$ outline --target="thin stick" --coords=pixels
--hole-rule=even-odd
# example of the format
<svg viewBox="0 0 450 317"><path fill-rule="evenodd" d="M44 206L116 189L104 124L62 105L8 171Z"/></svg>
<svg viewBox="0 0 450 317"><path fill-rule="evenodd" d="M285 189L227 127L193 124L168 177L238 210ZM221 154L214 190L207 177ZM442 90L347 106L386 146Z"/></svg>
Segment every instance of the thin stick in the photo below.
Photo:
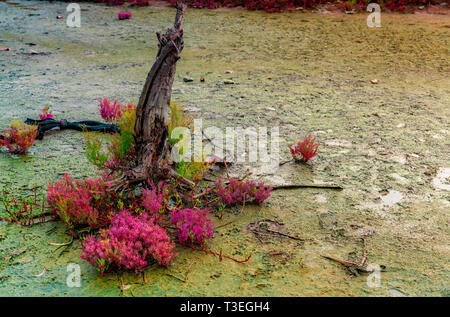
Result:
<svg viewBox="0 0 450 317"><path fill-rule="evenodd" d="M362 238L363 244L363 256L361 261L359 265L361 268L364 265L367 259L366 244L365 240L366 239Z"/></svg>
<svg viewBox="0 0 450 317"><path fill-rule="evenodd" d="M321 186L323 185L309 185L293 184L291 185L276 185L272 186L272 190L287 189L309 188L323 189L342 190L343 190L343 187L339 186L327 185Z"/></svg>
<svg viewBox="0 0 450 317"><path fill-rule="evenodd" d="M125 290L123 280L123 276L122 275L120 276L121 284L122 295L125 296Z"/></svg>
<svg viewBox="0 0 450 317"><path fill-rule="evenodd" d="M227 165L226 158L224 158L223 161L226 171L227 176L228 180L230 178L229 175L228 166Z"/></svg>
<svg viewBox="0 0 450 317"><path fill-rule="evenodd" d="M289 160L279 163L279 166L281 166L288 163L294 161L292 160L293 159Z"/></svg>
<svg viewBox="0 0 450 317"><path fill-rule="evenodd" d="M231 221L227 223L217 226L215 226L215 230L216 229L226 226L235 222L237 220L232 220L234 221Z"/></svg>
<svg viewBox="0 0 450 317"><path fill-rule="evenodd" d="M196 263L195 262L191 262L185 275L185 279L186 281L188 280L188 276L191 270L192 265Z"/></svg>
<svg viewBox="0 0 450 317"><path fill-rule="evenodd" d="M185 282L187 281L175 275L168 273L165 274L172 277L173 277L183 282Z"/></svg>
<svg viewBox="0 0 450 317"><path fill-rule="evenodd" d="M359 267L359 265L358 263L342 260L335 258L327 256L321 255L322 257L339 263L348 267L354 266Z"/></svg>
<svg viewBox="0 0 450 317"><path fill-rule="evenodd" d="M269 232L278 234L295 240L306 241L306 239L294 236L293 236L279 232L280 231L276 231L269 229L265 229Z"/></svg>

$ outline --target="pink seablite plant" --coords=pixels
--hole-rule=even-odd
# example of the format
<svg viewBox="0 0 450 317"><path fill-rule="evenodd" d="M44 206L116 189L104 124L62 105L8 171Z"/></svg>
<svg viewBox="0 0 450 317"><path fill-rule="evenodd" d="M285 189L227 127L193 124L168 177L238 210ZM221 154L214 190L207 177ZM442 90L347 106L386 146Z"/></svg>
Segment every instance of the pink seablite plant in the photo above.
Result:
<svg viewBox="0 0 450 317"><path fill-rule="evenodd" d="M104 165L105 168L111 170L109 171L113 171L117 169L121 164L120 160L117 156L113 156L109 158L108 158Z"/></svg>
<svg viewBox="0 0 450 317"><path fill-rule="evenodd" d="M267 187L261 182L257 184L255 181L243 181L231 178L230 177L228 186L223 183L221 178L215 183L215 187L216 193L226 205L230 205L239 204L243 205L247 200L252 200L258 204L260 204L268 198L272 189L273 188L269 186Z"/></svg>
<svg viewBox="0 0 450 317"><path fill-rule="evenodd" d="M120 11L118 14L118 18L119 20L130 19L132 15L130 12L124 12Z"/></svg>
<svg viewBox="0 0 450 317"><path fill-rule="evenodd" d="M46 105L45 107L41 109L42 114L39 114L40 119L42 120L49 119L53 119L53 115L51 109L49 112L49 105Z"/></svg>
<svg viewBox="0 0 450 317"><path fill-rule="evenodd" d="M156 187L153 182L149 180L148 182L151 188L152 189L144 189L143 191L142 206L147 209L150 215L154 215L159 213L163 208L168 201L168 196L169 194L167 189L168 185L165 184L164 181L160 181Z"/></svg>
<svg viewBox="0 0 450 317"><path fill-rule="evenodd" d="M99 98L99 108L100 114L104 120L108 122L112 122L117 120L123 117L125 113L130 112L134 112L136 108L135 105L129 103L125 106L126 105L121 105L117 99L114 99L112 105L110 100L106 96L103 100Z"/></svg>
<svg viewBox="0 0 450 317"><path fill-rule="evenodd" d="M171 212L171 223L176 225L178 233L178 238L181 243L185 243L189 241L192 244L197 244L204 245L207 240L212 237L213 233L214 222L208 217L209 212L205 209L201 210L202 209L176 209Z"/></svg>
<svg viewBox="0 0 450 317"><path fill-rule="evenodd" d="M122 117L123 113L123 106L119 103L117 99L114 99L113 103L111 105L111 103L106 96L103 100L99 98L99 110L102 117L105 121L110 122Z"/></svg>
<svg viewBox="0 0 450 317"><path fill-rule="evenodd" d="M99 227L108 223L112 211L113 205L109 196L110 180L111 177L104 174L103 178L90 179L82 180L73 182L72 178L65 172L61 180L49 184L47 191L46 201L49 205L52 211L56 214L68 225L88 225L93 228Z"/></svg>
<svg viewBox="0 0 450 317"><path fill-rule="evenodd" d="M10 153L17 154L22 154L26 153L29 148L33 145L34 141L38 134L38 130L36 126L32 125L27 125L16 121L11 122L11 127L3 130L3 135L0 134L0 148L4 146L7 148Z"/></svg>
<svg viewBox="0 0 450 317"><path fill-rule="evenodd" d="M315 143L316 138L311 136L312 135L307 135L304 140L303 142L298 141L297 143L293 148L292 145L289 145L292 157L297 161L304 162L306 162L317 154L319 143Z"/></svg>
<svg viewBox="0 0 450 317"><path fill-rule="evenodd" d="M168 266L175 256L173 252L175 245L169 238L163 228L154 223L154 219L145 213L135 216L131 215L128 211L122 211L118 214L113 215L111 219L111 227L108 229L100 229L100 239L89 235L83 245L81 258L87 261L96 268L102 275L114 267L121 269L134 270L137 275L148 265L149 258L154 258L161 266Z"/></svg>

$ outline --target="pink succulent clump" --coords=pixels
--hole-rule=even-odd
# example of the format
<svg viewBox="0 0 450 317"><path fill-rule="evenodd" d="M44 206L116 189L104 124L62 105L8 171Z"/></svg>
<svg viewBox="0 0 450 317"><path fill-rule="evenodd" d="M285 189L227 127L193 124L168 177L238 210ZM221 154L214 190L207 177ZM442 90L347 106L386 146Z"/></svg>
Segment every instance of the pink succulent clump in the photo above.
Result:
<svg viewBox="0 0 450 317"><path fill-rule="evenodd" d="M316 138L311 136L312 135L307 135L304 140L303 142L298 141L296 145L293 148L292 145L289 145L292 157L297 161L306 162L317 154L317 152L319 144L315 142Z"/></svg>
<svg viewBox="0 0 450 317"><path fill-rule="evenodd" d="M119 20L130 19L132 15L130 12L124 12L120 11L118 14L118 18Z"/></svg>
<svg viewBox="0 0 450 317"><path fill-rule="evenodd" d="M252 200L258 204L260 204L268 198L272 189L273 188L269 186L267 187L261 182L257 184L254 180L247 181L243 181L231 178L229 180L230 183L227 187L220 178L215 184L216 190L217 195L221 198L222 202L228 205L239 204L244 204L248 200Z"/></svg>
<svg viewBox="0 0 450 317"><path fill-rule="evenodd" d="M102 178L89 179L73 182L72 178L65 172L61 180L49 184L47 191L46 201L49 205L52 211L56 214L68 224L81 225L88 225L93 228L101 226L108 222L112 207L112 203L108 194L110 186L109 182L110 178L105 174Z"/></svg>
<svg viewBox="0 0 450 317"><path fill-rule="evenodd" d="M111 105L111 103L106 96L103 100L99 99L99 110L101 115L103 119L109 122L113 121L123 116L123 106L119 103L117 99L114 99L113 103Z"/></svg>
<svg viewBox="0 0 450 317"><path fill-rule="evenodd" d="M81 258L87 261L98 269L101 274L103 274L114 267L120 269L135 270L136 274L140 273L148 264L148 260L153 257L161 266L168 266L175 256L173 252L175 245L169 238L163 228L154 223L154 220L145 213L135 216L131 215L128 211L122 211L117 215L113 215L111 219L111 227L108 229L100 229L100 239L93 236L88 236L83 246Z"/></svg>
<svg viewBox="0 0 450 317"><path fill-rule="evenodd" d="M176 209L171 212L171 223L176 225L178 233L178 238L181 243L185 243L189 241L193 244L195 243L203 245L208 239L212 237L213 233L214 222L208 217L209 212L205 209L202 210L198 209Z"/></svg>
<svg viewBox="0 0 450 317"><path fill-rule="evenodd" d="M134 104L129 103L125 106L122 106L122 113L128 112L126 111L132 112L136 110L136 106Z"/></svg>
<svg viewBox="0 0 450 317"><path fill-rule="evenodd" d="M169 186L165 184L164 181L159 181L158 185L154 185L154 183L149 180L148 182L152 189L144 189L143 192L142 206L147 209L150 215L154 215L159 213L168 201L168 192L167 187Z"/></svg>
<svg viewBox="0 0 450 317"><path fill-rule="evenodd" d="M41 109L42 114L39 114L40 119L43 120L48 119L52 119L53 117L52 111L50 110L49 112L49 107L47 104L45 107Z"/></svg>
<svg viewBox="0 0 450 317"><path fill-rule="evenodd" d="M17 154L22 154L26 153L29 148L33 145L34 141L38 134L38 130L36 126L32 125L27 125L16 121L11 122L11 127L3 130L3 134L0 134L0 148L4 146L6 147L10 153Z"/></svg>
<svg viewBox="0 0 450 317"><path fill-rule="evenodd" d="M105 168L111 170L109 171L113 171L115 170L119 167L121 163L119 158L117 156L113 156L108 158L104 165Z"/></svg>

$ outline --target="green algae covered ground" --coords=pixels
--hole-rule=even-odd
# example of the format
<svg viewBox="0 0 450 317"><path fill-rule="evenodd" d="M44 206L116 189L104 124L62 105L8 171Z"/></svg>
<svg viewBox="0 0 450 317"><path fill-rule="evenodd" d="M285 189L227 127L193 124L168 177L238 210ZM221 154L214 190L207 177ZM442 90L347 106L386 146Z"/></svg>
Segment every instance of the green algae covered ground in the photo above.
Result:
<svg viewBox="0 0 450 317"><path fill-rule="evenodd" d="M203 120L203 126L280 126L282 161L289 158L288 144L312 132L321 143L318 156L307 166L286 163L273 175L260 175L252 166L235 167L234 172L255 171L254 177L270 183L330 183L344 186L344 191L309 189L275 191L264 205L226 211L223 220L216 219L217 230L208 247L238 258L252 252L250 262L242 264L186 249L178 249L179 255L169 268L150 267L145 273L146 283L133 273L113 274L102 277L80 258L80 242L76 241L66 248L48 244L71 241L62 224L55 222L26 228L0 221L0 295L123 296L119 287L124 283L126 296L450 296L449 185L450 124L449 35L450 21L447 15L404 15L382 14L382 28L366 27L366 14L355 15L304 13L268 14L261 12L188 9L184 22L185 47L177 69L172 98ZM117 21L118 8L82 3L81 28L69 28L57 15L66 15L64 3L0 1L0 47L12 47L13 51L0 51L0 127L6 127L10 121L37 117L39 109L48 103L60 119L100 119L97 109L97 99L106 96L124 101L138 99L143 82L156 54L156 33L172 24L175 10L166 8L132 8L133 18L127 21ZM73 131L51 132L33 146L28 156L14 156L3 150L0 154L0 186L17 195L29 195L35 185L42 196L48 183L68 171L74 178L93 177L101 173L86 160L82 134ZM346 260L363 255L363 237L369 263L387 266L378 287L368 287L366 273L353 278L341 265L320 257L326 255ZM305 242L277 237L261 242L248 230L248 223L264 219L283 223L285 232L304 238ZM81 267L82 287L67 287L68 263L78 263ZM167 274L183 276L190 265L189 280L185 283ZM235 85L224 85L224 79L233 79ZM182 81L187 75L195 80L189 83Z"/></svg>

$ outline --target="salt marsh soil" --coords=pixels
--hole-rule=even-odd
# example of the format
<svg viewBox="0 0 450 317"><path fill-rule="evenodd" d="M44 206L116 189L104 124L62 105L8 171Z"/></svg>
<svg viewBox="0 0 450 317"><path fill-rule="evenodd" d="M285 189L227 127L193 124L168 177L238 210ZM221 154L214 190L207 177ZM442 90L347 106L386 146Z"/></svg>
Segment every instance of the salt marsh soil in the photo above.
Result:
<svg viewBox="0 0 450 317"><path fill-rule="evenodd" d="M226 211L223 220L216 219L217 230L208 247L238 258L252 252L250 262L242 264L182 248L170 268L151 267L146 272L146 283L140 284L142 277L129 273L99 276L96 270L80 259L80 241L66 247L50 246L49 241L61 243L71 240L61 223L54 222L27 228L0 221L0 295L63 296L420 296L450 296L450 257L449 220L450 198L449 162L450 144L449 15L406 15L382 14L382 28L368 28L365 14L354 15L306 13L267 14L259 12L188 9L184 20L185 48L178 63L172 98L203 120L203 126L279 127L281 160L289 159L288 145L309 133L316 135L320 143L319 153L309 165L285 164L273 175L253 175L270 183L330 183L344 186L344 191L308 189L274 191L269 200L261 206ZM97 99L106 96L125 102L138 99L145 77L155 57L157 43L155 34L173 23L174 8L148 8L130 9L134 18L124 21L117 20L118 8L82 3L81 28L68 28L65 19L55 19L59 15L66 17L65 4L57 2L0 1L0 5L0 47L11 47L12 51L0 51L0 127L6 127L10 121L38 117L38 109L49 103L57 117L70 120L99 119ZM17 195L28 195L35 186L44 195L47 183L68 172L75 178L98 176L100 172L86 160L82 134L72 131L51 133L32 147L28 156L16 156L0 151L0 186ZM369 287L366 274L353 277L339 264L320 257L326 255L346 260L363 255L363 237L366 242L367 262L386 266L378 287ZM267 218L282 223L290 234L308 239L303 243L280 236L262 244L247 228L247 223ZM81 287L67 287L68 263L81 265ZM188 280L184 283L168 274L183 276L192 262ZM241 174L255 167L242 165ZM186 84L182 77L190 77L195 80ZM234 84L224 85L225 78L233 80ZM121 294L122 279L127 289Z"/></svg>

